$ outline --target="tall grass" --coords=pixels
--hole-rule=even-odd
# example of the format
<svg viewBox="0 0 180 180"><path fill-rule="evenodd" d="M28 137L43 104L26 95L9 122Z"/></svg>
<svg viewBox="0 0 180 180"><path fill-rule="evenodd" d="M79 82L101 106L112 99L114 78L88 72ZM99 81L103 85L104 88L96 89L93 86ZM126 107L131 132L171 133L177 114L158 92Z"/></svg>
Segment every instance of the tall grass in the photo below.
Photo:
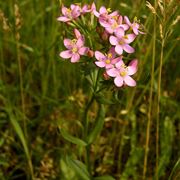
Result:
<svg viewBox="0 0 180 180"><path fill-rule="evenodd" d="M156 0L147 6L144 0L129 1L96 1L98 9L103 4L114 10L119 9L122 15L128 15L132 20L136 15L144 26L145 35L141 36L134 44L139 62L139 68L136 78L138 87L121 89L115 92L113 97L110 89L105 92L108 100L105 104L106 113L105 124L101 134L88 150L89 158L82 148L66 142L59 132L58 127L62 127L75 136L81 137L83 110L89 98L89 91L86 80L81 76L80 67L63 60L57 55L64 49L62 39L68 35L64 32L68 27L56 21L60 13L60 4L70 5L73 1L52 1L24 0L20 1L0 2L0 121L0 179L61 179L74 180L79 179L75 172L67 164L80 163L76 161L71 161L71 157L86 162L90 165L92 176L111 174L116 180L141 179L179 179L179 149L180 145L179 122L180 113L179 108L179 73L178 48L178 36L179 30L177 25L179 21L177 1L173 0ZM98 108L97 104L93 104L87 115L90 121L87 125L91 127ZM21 18L14 11L15 2L19 8L19 14ZM134 59L131 55L128 59ZM85 0L81 2L90 3ZM20 22L16 21L18 17Z"/></svg>

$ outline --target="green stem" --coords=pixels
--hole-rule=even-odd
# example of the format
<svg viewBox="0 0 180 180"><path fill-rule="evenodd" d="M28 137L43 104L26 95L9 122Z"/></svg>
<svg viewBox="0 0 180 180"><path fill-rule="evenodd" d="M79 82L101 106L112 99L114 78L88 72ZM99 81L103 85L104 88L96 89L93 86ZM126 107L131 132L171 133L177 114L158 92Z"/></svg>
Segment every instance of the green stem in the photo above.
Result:
<svg viewBox="0 0 180 180"><path fill-rule="evenodd" d="M84 140L86 141L88 134L88 129L89 125L88 120L88 112L94 100L94 95L92 95L92 96L86 107L84 111L83 117L84 133ZM90 152L91 144L90 144L86 146L86 157L85 162L89 173L91 176L91 172L90 159Z"/></svg>
<svg viewBox="0 0 180 180"><path fill-rule="evenodd" d="M156 129L156 180L158 180L158 168L159 164L158 166L159 158L159 124L160 118L159 120L160 106L161 90L161 86L162 70L163 61L164 51L164 39L162 39L161 47L160 62L159 72L158 81L158 88L157 103L157 114Z"/></svg>
<svg viewBox="0 0 180 180"><path fill-rule="evenodd" d="M151 76L151 83L150 88L149 101L148 118L147 124L146 135L145 152L144 159L143 176L143 180L147 179L146 178L147 166L148 156L149 148L150 132L151 124L152 116L151 118L152 108L153 93L154 77L155 62L156 50L156 13L154 16L154 20L153 25L154 23L153 36L153 46L152 59ZM154 0L154 5L156 8L156 0Z"/></svg>

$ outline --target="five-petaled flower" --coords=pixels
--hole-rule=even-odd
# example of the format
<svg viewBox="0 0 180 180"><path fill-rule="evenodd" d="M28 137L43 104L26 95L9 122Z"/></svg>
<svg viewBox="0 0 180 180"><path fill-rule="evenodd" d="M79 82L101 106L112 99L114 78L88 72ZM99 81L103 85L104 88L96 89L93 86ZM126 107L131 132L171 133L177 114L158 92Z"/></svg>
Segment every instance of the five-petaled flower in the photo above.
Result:
<svg viewBox="0 0 180 180"><path fill-rule="evenodd" d="M125 32L123 28L119 28L119 30L115 32L115 36L111 35L109 39L111 44L115 46L115 50L117 54L122 55L123 51L123 50L127 52L128 53L133 53L135 51L134 48L132 48L129 44L134 41L135 37L136 37L135 34L129 34L125 35Z"/></svg>
<svg viewBox="0 0 180 180"><path fill-rule="evenodd" d="M104 54L99 51L95 51L95 56L98 61L95 61L95 63L98 67L108 69L113 68L115 64L121 60L122 60L122 57L118 57L116 58L115 59L116 55L114 48L112 47L107 54L104 55Z"/></svg>
<svg viewBox="0 0 180 180"><path fill-rule="evenodd" d="M61 57L65 59L67 59L71 58L71 62L74 63L79 61L80 59L80 55L85 55L87 52L89 48L88 48L84 46L84 42L82 38L81 37L78 39L74 39L72 40L68 39L64 39L64 43L65 47L69 50L62 51L60 54Z"/></svg>
<svg viewBox="0 0 180 180"><path fill-rule="evenodd" d="M77 18L77 17L81 15L81 8L77 5L72 4L70 7L71 8L67 8L63 6L62 8L62 12L63 16L58 17L57 20L60 21L64 22L68 22L72 20Z"/></svg>
<svg viewBox="0 0 180 180"><path fill-rule="evenodd" d="M122 87L124 84L130 86L136 86L136 84L135 80L130 77L131 75L135 74L137 70L137 66L138 62L137 60L132 60L129 64L129 66L126 66L123 61L122 59L120 62L119 60L119 62L115 64L115 67L110 69L106 70L107 74L111 77L114 77L114 82L117 87Z"/></svg>
<svg viewBox="0 0 180 180"><path fill-rule="evenodd" d="M132 29L135 35L138 35L140 33L141 34L145 34L139 30L140 25L138 24L136 18L135 19L133 23L132 24L127 16L126 17L125 15L124 20L129 27L130 28Z"/></svg>

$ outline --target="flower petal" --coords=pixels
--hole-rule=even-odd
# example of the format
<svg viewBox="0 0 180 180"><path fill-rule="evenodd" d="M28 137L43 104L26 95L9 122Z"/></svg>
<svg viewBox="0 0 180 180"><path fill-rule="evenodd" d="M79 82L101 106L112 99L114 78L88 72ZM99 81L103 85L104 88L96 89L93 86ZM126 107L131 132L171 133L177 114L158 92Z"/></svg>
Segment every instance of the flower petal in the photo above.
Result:
<svg viewBox="0 0 180 180"><path fill-rule="evenodd" d="M121 45L116 45L115 50L117 54L122 55L123 51L123 49Z"/></svg>
<svg viewBox="0 0 180 180"><path fill-rule="evenodd" d="M79 37L76 44L78 48L80 48L84 45L84 41L83 38L80 37L80 39Z"/></svg>
<svg viewBox="0 0 180 180"><path fill-rule="evenodd" d="M128 17L126 16L124 16L124 20L126 24L128 24L130 27L132 25Z"/></svg>
<svg viewBox="0 0 180 180"><path fill-rule="evenodd" d="M118 15L118 11L115 11L111 13L110 12L109 16L113 17Z"/></svg>
<svg viewBox="0 0 180 180"><path fill-rule="evenodd" d="M101 15L102 14L107 13L107 9L103 6L102 6L99 11Z"/></svg>
<svg viewBox="0 0 180 180"><path fill-rule="evenodd" d="M61 16L57 18L58 21L67 22L71 20L71 19L68 18L64 16Z"/></svg>
<svg viewBox="0 0 180 180"><path fill-rule="evenodd" d="M95 10L94 9L93 13L95 16L99 18L100 14L100 13Z"/></svg>
<svg viewBox="0 0 180 180"><path fill-rule="evenodd" d="M76 39L80 38L82 36L78 29L75 28L74 31L74 33L76 37Z"/></svg>
<svg viewBox="0 0 180 180"><path fill-rule="evenodd" d="M109 54L113 55L112 56L112 58L113 60L116 56L115 47L111 47L108 53Z"/></svg>
<svg viewBox="0 0 180 180"><path fill-rule="evenodd" d="M64 45L67 49L71 49L72 47L72 41L69 39L64 39Z"/></svg>
<svg viewBox="0 0 180 180"><path fill-rule="evenodd" d="M99 51L95 51L95 56L97 60L102 61L104 58L105 60L105 55L104 55Z"/></svg>
<svg viewBox="0 0 180 180"><path fill-rule="evenodd" d="M107 74L111 77L115 77L119 75L118 70L115 68L110 69L106 70Z"/></svg>
<svg viewBox="0 0 180 180"><path fill-rule="evenodd" d="M138 35L139 33L138 28L134 27L133 26L133 31L135 35Z"/></svg>
<svg viewBox="0 0 180 180"><path fill-rule="evenodd" d="M117 45L118 44L118 40L117 37L113 36L110 36L109 40L112 45Z"/></svg>
<svg viewBox="0 0 180 180"><path fill-rule="evenodd" d="M136 86L136 81L129 76L125 76L124 79L125 83L129 86L133 87Z"/></svg>
<svg viewBox="0 0 180 180"><path fill-rule="evenodd" d="M68 10L69 9L63 6L62 9L62 14L66 16Z"/></svg>
<svg viewBox="0 0 180 180"><path fill-rule="evenodd" d="M138 68L137 69L138 61L136 60L137 59L133 60L130 62L128 68L127 66L128 75L132 75L136 73Z"/></svg>
<svg viewBox="0 0 180 180"><path fill-rule="evenodd" d="M115 32L115 34L119 39L123 37L125 33L124 29L121 27L119 27Z"/></svg>
<svg viewBox="0 0 180 180"><path fill-rule="evenodd" d="M129 28L130 27L126 24L122 24L119 26L125 30L123 31L127 31Z"/></svg>
<svg viewBox="0 0 180 180"><path fill-rule="evenodd" d="M111 64L106 64L105 67L107 69L111 69L115 67Z"/></svg>
<svg viewBox="0 0 180 180"><path fill-rule="evenodd" d="M79 61L80 57L81 56L77 53L75 54L73 54L71 58L71 62L74 63Z"/></svg>
<svg viewBox="0 0 180 180"><path fill-rule="evenodd" d="M118 57L112 60L111 61L112 64L116 64L120 61L122 61L122 57Z"/></svg>
<svg viewBox="0 0 180 180"><path fill-rule="evenodd" d="M105 27L105 29L109 34L113 34L114 30L110 27Z"/></svg>
<svg viewBox="0 0 180 180"><path fill-rule="evenodd" d="M117 76L114 80L114 82L117 87L121 87L123 84L123 78L121 76Z"/></svg>
<svg viewBox="0 0 180 180"><path fill-rule="evenodd" d="M80 55L85 55L89 49L90 48L85 47L81 47L78 52L79 52Z"/></svg>
<svg viewBox="0 0 180 180"><path fill-rule="evenodd" d="M123 47L124 51L126 51L128 53L134 53L135 49L134 51L134 47L133 49L130 45L126 44L124 44Z"/></svg>
<svg viewBox="0 0 180 180"><path fill-rule="evenodd" d="M101 61L96 61L95 63L97 66L102 68L105 67L105 62Z"/></svg>
<svg viewBox="0 0 180 180"><path fill-rule="evenodd" d="M116 68L120 69L122 66L123 64L124 66L124 63L121 57L120 61L115 64Z"/></svg>
<svg viewBox="0 0 180 180"><path fill-rule="evenodd" d="M124 38L125 43L129 44L134 41L134 40L136 37L136 35L134 34L127 34L125 40Z"/></svg>
<svg viewBox="0 0 180 180"><path fill-rule="evenodd" d="M65 59L67 59L71 57L72 57L72 52L69 50L65 50L67 51L63 51L59 54L60 56L61 57Z"/></svg>

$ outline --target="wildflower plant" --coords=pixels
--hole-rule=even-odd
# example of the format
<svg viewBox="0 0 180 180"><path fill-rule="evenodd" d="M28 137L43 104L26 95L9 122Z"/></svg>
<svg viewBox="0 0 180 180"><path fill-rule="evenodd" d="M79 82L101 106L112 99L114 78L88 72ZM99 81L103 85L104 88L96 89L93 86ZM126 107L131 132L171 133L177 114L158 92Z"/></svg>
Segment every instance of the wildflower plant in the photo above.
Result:
<svg viewBox="0 0 180 180"><path fill-rule="evenodd" d="M74 166L72 159L67 159L68 164L76 170L79 175L85 179L91 179L93 175L90 164L91 164L90 151L91 145L101 131L103 126L105 113L102 99L104 98L101 92L106 88L110 88L112 87L118 91L120 88L128 86L132 87L136 86L136 81L131 76L137 72L138 66L138 60L133 58L130 62L124 59L129 59L129 55L133 54L136 51L132 44L140 34L143 34L139 23L136 18L131 22L127 16L123 16L117 11L111 11L111 9L103 6L98 10L93 2L90 6L86 4L82 6L78 4L73 4L68 8L62 5L62 15L56 19L66 25L71 32L70 34L71 38L65 37L63 42L66 49L60 52L60 57L73 63L78 63L81 65L82 71L89 82L89 84L91 91L91 97L84 110L82 123L84 127L82 139L72 136L62 128L60 128L63 137L73 143L81 146L85 146L86 152L85 163L86 161L86 167L82 162L78 161L81 170ZM97 103L99 108L93 129L90 130L88 124L88 112L94 101ZM83 168L86 171L82 171ZM128 56L128 58L124 57Z"/></svg>

